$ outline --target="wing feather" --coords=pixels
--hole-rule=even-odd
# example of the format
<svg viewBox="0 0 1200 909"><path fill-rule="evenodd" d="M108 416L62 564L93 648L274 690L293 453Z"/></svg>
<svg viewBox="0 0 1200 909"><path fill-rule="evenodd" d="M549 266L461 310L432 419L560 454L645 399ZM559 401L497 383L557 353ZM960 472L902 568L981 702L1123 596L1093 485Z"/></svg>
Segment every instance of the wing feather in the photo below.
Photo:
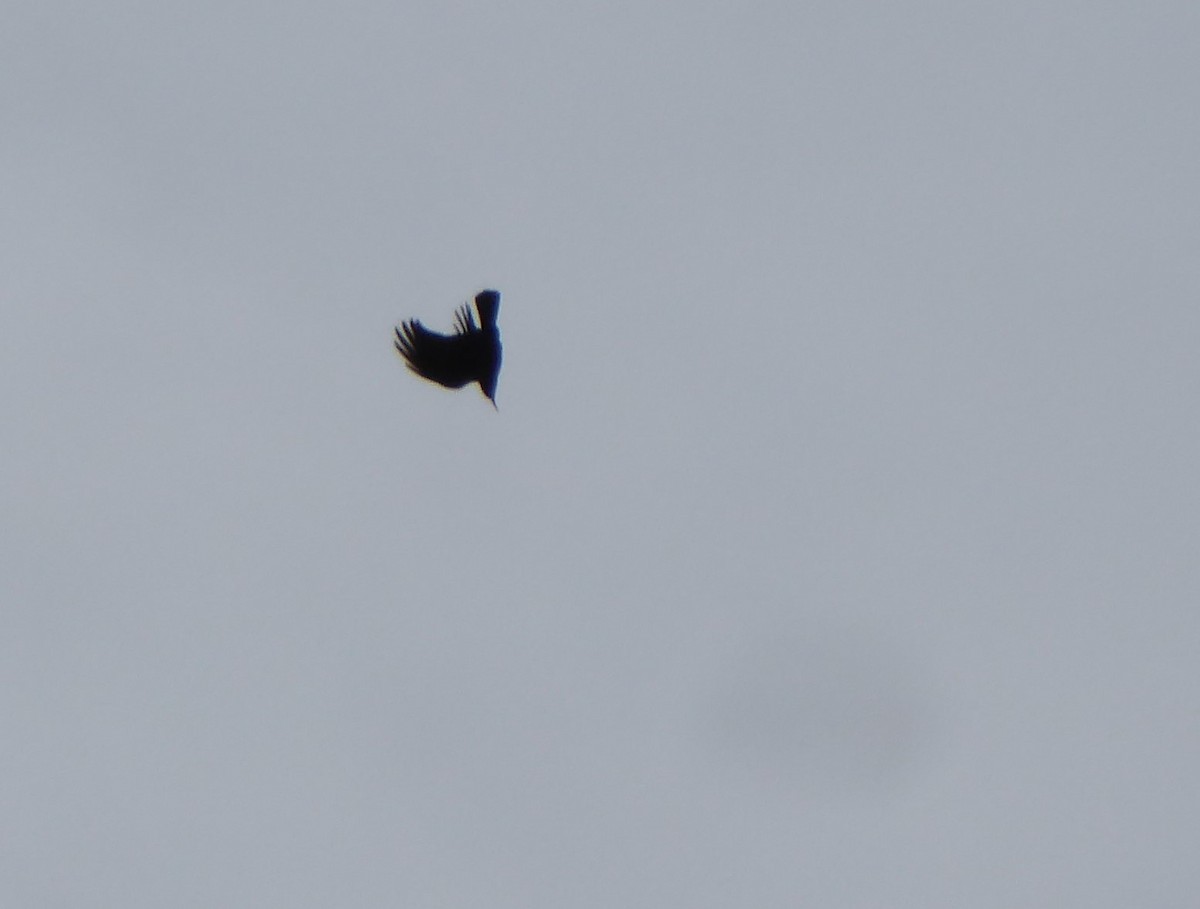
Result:
<svg viewBox="0 0 1200 909"><path fill-rule="evenodd" d="M417 320L410 320L401 324L396 330L395 346L404 358L409 369L423 377L448 387L459 388L476 379L469 351L464 348L465 335L457 334L449 336L430 331Z"/></svg>

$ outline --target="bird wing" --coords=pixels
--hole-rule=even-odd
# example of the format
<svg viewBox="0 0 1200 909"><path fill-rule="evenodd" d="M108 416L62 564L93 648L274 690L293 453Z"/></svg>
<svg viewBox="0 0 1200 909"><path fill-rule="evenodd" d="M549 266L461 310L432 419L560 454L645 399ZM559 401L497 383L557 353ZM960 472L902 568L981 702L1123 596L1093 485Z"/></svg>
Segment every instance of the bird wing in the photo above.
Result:
<svg viewBox="0 0 1200 909"><path fill-rule="evenodd" d="M475 321L474 315L465 303L455 312L455 330L457 335L464 335L479 331L479 329Z"/></svg>
<svg viewBox="0 0 1200 909"><path fill-rule="evenodd" d="M408 320L395 329L395 346L405 360L408 368L420 376L448 387L458 388L476 380L476 366L472 354L469 330L463 322L464 317L460 314L456 318L456 326L460 329L453 335L445 335L427 330L418 320ZM474 326L474 321L467 312L470 325Z"/></svg>

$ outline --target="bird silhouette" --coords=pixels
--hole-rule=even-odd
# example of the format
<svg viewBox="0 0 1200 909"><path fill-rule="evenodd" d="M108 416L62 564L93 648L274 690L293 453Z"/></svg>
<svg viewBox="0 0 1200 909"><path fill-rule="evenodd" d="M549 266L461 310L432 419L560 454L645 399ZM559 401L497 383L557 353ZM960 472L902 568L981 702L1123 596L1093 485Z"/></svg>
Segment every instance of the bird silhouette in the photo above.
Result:
<svg viewBox="0 0 1200 909"><path fill-rule="evenodd" d="M450 388L459 388L476 381L483 393L496 407L495 395L502 358L502 351L497 323L500 295L496 290L482 290L474 299L479 318L478 325L468 304L464 304L455 312L454 335L445 335L430 331L415 319L407 320L395 329L395 346L411 371L424 378Z"/></svg>

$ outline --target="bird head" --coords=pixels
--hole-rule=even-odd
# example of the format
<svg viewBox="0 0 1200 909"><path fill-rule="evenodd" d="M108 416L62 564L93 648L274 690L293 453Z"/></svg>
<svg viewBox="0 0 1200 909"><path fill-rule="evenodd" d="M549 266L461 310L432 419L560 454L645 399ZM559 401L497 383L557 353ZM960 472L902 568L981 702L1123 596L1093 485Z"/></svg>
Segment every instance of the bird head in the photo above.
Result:
<svg viewBox="0 0 1200 909"><path fill-rule="evenodd" d="M495 399L498 375L493 375L487 380L481 380L480 385L482 392L491 402L494 408L498 411L498 406Z"/></svg>

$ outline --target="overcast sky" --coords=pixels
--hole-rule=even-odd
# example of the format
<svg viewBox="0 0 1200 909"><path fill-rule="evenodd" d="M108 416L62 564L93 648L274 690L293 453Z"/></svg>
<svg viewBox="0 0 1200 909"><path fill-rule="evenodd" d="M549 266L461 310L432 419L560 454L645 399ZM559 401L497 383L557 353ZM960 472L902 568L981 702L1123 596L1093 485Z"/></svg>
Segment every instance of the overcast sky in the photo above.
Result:
<svg viewBox="0 0 1200 909"><path fill-rule="evenodd" d="M1192 907L1200 889L1200 482L1200 255L1200 10L1194 3L684 2L17 2L0 10L0 569L0 903L28 907L871 907ZM408 375L391 346L392 325L408 316L447 330L455 307L485 286L502 290L499 413L473 388L454 393Z"/></svg>

